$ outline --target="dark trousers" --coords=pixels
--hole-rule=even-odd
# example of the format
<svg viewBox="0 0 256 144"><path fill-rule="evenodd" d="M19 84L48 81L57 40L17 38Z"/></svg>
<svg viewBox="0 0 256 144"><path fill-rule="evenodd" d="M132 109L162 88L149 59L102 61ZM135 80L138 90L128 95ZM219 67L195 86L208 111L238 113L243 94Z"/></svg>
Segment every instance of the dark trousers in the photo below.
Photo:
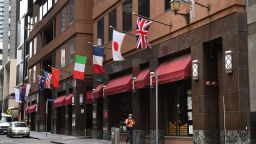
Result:
<svg viewBox="0 0 256 144"><path fill-rule="evenodd" d="M126 142L130 142L130 144L134 143L133 142L133 128L129 127L127 127L128 136L127 137Z"/></svg>

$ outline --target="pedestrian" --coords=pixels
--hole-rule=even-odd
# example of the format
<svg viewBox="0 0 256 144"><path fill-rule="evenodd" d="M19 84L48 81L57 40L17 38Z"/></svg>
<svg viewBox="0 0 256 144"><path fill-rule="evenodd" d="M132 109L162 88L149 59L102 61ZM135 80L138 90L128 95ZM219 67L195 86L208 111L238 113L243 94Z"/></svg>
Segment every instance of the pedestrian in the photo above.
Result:
<svg viewBox="0 0 256 144"><path fill-rule="evenodd" d="M129 114L129 116L125 121L126 127L128 134L126 141L126 144L129 140L130 144L134 143L133 142L133 127L135 124L135 122L133 118L132 119L132 114Z"/></svg>

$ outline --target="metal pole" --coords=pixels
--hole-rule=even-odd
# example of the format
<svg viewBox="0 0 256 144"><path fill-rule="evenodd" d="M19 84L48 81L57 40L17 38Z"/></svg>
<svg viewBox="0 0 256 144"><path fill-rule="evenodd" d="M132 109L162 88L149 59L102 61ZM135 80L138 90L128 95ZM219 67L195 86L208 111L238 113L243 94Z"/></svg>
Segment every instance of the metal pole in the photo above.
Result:
<svg viewBox="0 0 256 144"><path fill-rule="evenodd" d="M45 127L46 133L46 139L47 137L47 127L48 113L48 98L46 101L46 129Z"/></svg>
<svg viewBox="0 0 256 144"><path fill-rule="evenodd" d="M157 70L155 70L155 74L156 84L156 144L160 143L157 141L159 141L158 137L159 139L158 133L159 135L158 131L159 127L158 129L158 75Z"/></svg>
<svg viewBox="0 0 256 144"><path fill-rule="evenodd" d="M224 144L226 144L226 133L225 120L225 99L223 94L223 118L224 132Z"/></svg>

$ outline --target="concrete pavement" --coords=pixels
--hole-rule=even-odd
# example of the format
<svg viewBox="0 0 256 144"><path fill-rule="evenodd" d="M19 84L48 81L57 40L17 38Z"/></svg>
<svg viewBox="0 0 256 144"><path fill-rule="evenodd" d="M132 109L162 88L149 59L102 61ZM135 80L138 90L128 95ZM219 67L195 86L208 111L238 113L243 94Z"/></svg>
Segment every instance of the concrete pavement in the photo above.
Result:
<svg viewBox="0 0 256 144"><path fill-rule="evenodd" d="M45 132L39 132L31 131L30 136L31 137L35 139L38 139L46 141L53 143L62 144L109 144L112 142L104 140L91 139L87 138L84 136L70 136L58 134L55 134L47 133L47 138Z"/></svg>

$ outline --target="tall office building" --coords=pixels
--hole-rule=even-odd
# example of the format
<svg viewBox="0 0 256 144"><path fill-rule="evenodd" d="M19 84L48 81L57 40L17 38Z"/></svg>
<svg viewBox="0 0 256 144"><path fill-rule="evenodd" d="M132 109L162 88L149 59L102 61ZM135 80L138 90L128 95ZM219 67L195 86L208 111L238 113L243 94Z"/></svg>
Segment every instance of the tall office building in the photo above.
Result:
<svg viewBox="0 0 256 144"><path fill-rule="evenodd" d="M2 43L3 39L3 20L4 6L4 0L0 0L0 40Z"/></svg>
<svg viewBox="0 0 256 144"><path fill-rule="evenodd" d="M15 102L14 97L14 88L16 85L16 58L17 38L17 21L19 17L19 2L21 1L13 0L4 0L3 3L3 69L1 74L3 78L2 81L3 81L2 86L3 84L3 96L2 103L3 111L1 112L5 112L8 108L12 108L17 109L19 104Z"/></svg>

